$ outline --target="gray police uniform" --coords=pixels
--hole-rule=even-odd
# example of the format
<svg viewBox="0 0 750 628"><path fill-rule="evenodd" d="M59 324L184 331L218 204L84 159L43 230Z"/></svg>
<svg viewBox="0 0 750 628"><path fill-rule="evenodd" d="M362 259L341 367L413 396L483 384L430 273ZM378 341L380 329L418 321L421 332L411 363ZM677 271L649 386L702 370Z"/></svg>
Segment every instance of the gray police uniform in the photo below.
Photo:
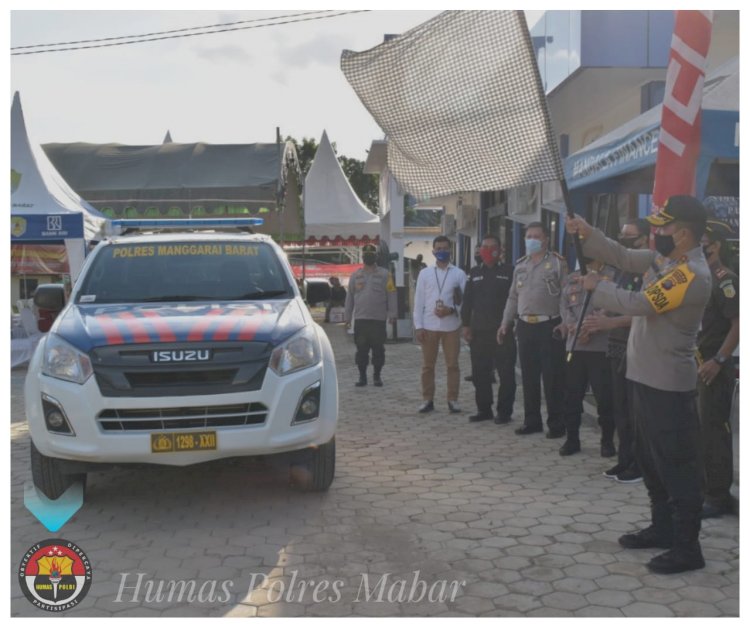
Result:
<svg viewBox="0 0 750 628"><path fill-rule="evenodd" d="M699 424L695 393L697 373L695 354L697 333L711 289L711 275L701 248L697 246L680 259L672 260L650 250L629 250L595 230L582 244L586 256L602 260L626 271L645 273L642 291L636 292L617 288L613 282L600 281L592 296L591 305L633 317L627 351L627 376L631 387L636 437L636 454L651 501L653 528L660 537L672 539L674 549L699 550L698 536L700 528L702 467L699 455Z"/></svg>
<svg viewBox="0 0 750 628"><path fill-rule="evenodd" d="M377 375L385 362L386 319L396 318L397 308L396 290L387 269L375 266L373 270L362 268L354 272L349 281L345 305L345 318L348 322L354 318L354 338L357 349L355 357L355 361L362 374L369 363L369 354L372 350L372 364Z"/></svg>
<svg viewBox="0 0 750 628"><path fill-rule="evenodd" d="M509 295L503 315L503 325L509 328L517 316L516 333L524 394L524 429L542 430L540 376L543 380L548 417L547 424L551 435L561 436L564 432L563 415L564 371L564 341L553 337L552 331L561 321L561 290L567 271L567 265L563 257L549 250L537 264L528 255L517 260Z"/></svg>

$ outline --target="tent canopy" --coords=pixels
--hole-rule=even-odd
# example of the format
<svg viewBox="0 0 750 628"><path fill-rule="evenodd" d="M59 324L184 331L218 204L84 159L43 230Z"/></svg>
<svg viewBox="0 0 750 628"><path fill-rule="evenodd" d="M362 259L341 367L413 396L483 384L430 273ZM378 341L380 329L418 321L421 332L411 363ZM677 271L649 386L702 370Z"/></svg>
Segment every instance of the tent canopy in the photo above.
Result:
<svg viewBox="0 0 750 628"><path fill-rule="evenodd" d="M306 238L320 240L325 238L331 241L341 240L345 243L353 244L378 237L380 233L380 219L361 202L348 181L337 159L326 132L324 131L314 158L305 180L303 200Z"/></svg>
<svg viewBox="0 0 750 628"><path fill-rule="evenodd" d="M11 118L11 242L61 242L72 239L94 239L100 235L106 220L100 213L73 191L37 144L30 141L26 127L19 93L15 92L13 100Z"/></svg>
<svg viewBox="0 0 750 628"><path fill-rule="evenodd" d="M623 184L630 183L629 191L650 193L653 186L653 168L656 162L662 105L658 105L593 142L567 158L564 164L566 181L570 190L587 187L591 191L610 191L612 180L619 177L623 179ZM739 159L739 143L737 130L739 122L739 58L735 57L723 64L706 77L702 102L701 145L696 182L698 196L703 196L712 163L719 159L735 162ZM644 176L634 175L640 171L646 171Z"/></svg>

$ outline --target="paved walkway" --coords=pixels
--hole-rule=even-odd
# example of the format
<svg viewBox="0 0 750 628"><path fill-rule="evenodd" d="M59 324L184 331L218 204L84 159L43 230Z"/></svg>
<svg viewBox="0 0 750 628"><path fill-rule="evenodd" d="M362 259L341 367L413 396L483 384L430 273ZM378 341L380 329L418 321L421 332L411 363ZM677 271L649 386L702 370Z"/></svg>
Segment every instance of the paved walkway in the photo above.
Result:
<svg viewBox="0 0 750 628"><path fill-rule="evenodd" d="M516 418L510 425L468 424L467 417L473 409L473 388L462 381L461 399L464 415L448 415L444 399L436 399L437 410L428 416L417 415L420 349L411 343L388 344L383 388L354 388L353 344L340 325L327 325L339 363L341 407L336 480L327 494L301 494L287 487L281 468L260 463L213 464L191 469L127 469L89 474L87 503L57 535L48 532L22 506L22 488L30 480L27 429L22 420L22 370L12 371L12 616L42 615L21 595L14 570L25 549L43 539L59 535L78 544L92 560L95 576L87 598L69 616L389 616L739 616L739 535L736 517L706 521L701 536L707 565L704 570L673 576L650 575L644 564L655 552L621 549L617 536L647 524L647 501L643 485L620 485L600 475L612 462L598 456L598 433L589 420L582 429L583 453L563 459L556 453L561 441L545 439L543 434L521 437L512 432L520 423L522 389L517 393ZM444 390L444 368L438 368L438 391ZM467 373L468 354L461 352L462 370Z"/></svg>

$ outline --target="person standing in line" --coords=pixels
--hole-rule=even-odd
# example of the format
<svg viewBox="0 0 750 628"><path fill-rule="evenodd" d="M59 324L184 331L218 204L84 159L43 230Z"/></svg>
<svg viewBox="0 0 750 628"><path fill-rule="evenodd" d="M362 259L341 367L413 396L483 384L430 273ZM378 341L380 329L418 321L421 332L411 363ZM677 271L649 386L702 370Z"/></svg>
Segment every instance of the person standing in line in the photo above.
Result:
<svg viewBox="0 0 750 628"><path fill-rule="evenodd" d="M386 319L393 324L397 314L397 306L396 289L387 269L377 266L377 247L372 244L365 244L362 249L364 266L353 273L349 281L349 289L346 296L345 309L345 320L347 328L354 318L354 340L357 348L355 362L359 370L359 379L355 385L359 387L367 386L367 369L370 351L372 352L373 384L378 387L384 386L380 375L385 362Z"/></svg>
<svg viewBox="0 0 750 628"><path fill-rule="evenodd" d="M732 432L730 422L733 396L736 381L732 356L739 342L739 277L723 264L721 257L725 240L732 230L722 222L709 220L701 243L712 273L712 287L711 296L704 313L698 339L699 370L698 375L699 409L705 470L705 500L702 512L702 518L711 518L738 512L738 505L730 490L734 477Z"/></svg>
<svg viewBox="0 0 750 628"><path fill-rule="evenodd" d="M629 272L645 272L642 292L618 289L614 282L602 281L598 273L588 273L582 280L583 288L592 292L591 306L633 316L627 352L627 378L630 384L636 439L636 454L651 503L651 525L637 532L621 536L618 540L623 547L634 549L661 548L668 550L651 559L646 566L655 573L674 573L703 568L705 564L699 540L701 526L703 467L701 460L700 430L696 389L698 370L695 357L697 335L705 307L711 295L711 273L700 244L706 225L707 215L703 204L693 196L676 195L669 198L662 209L646 218L656 228L654 236L655 250L630 250L609 239L579 216L566 219L566 229L583 240L583 253Z"/></svg>
<svg viewBox="0 0 750 628"><path fill-rule="evenodd" d="M501 245L498 236L489 234L484 236L479 249L482 263L470 270L461 311L464 339L470 346L472 370L477 413L469 417L470 423L492 419L497 425L511 422L516 388L515 370L516 356L516 344L512 334L500 345L496 338L512 281L513 267L501 261ZM497 369L500 383L497 404L497 414L493 416L492 372Z"/></svg>
<svg viewBox="0 0 750 628"><path fill-rule="evenodd" d="M475 245L474 251L474 260L475 264L473 268L477 268L481 267L483 263L481 253L482 243L480 242ZM473 382L473 371L464 377L464 381ZM491 371L491 382L492 384L496 383L494 372L494 365ZM470 275L470 273L467 273L467 281ZM511 274L512 272L512 266L511 268ZM467 283L467 287L469 284Z"/></svg>
<svg viewBox="0 0 750 628"><path fill-rule="evenodd" d="M434 410L435 377L435 366L440 345L442 345L447 371L447 405L451 413L462 412L458 402L460 375L458 360L460 348L460 307L466 283L466 274L450 262L452 245L448 237L442 235L436 237L433 242L433 253L436 259L436 265L423 268L418 277L414 299L413 321L416 339L422 346L423 360L421 384L423 402L418 411L424 414Z"/></svg>
<svg viewBox="0 0 750 628"><path fill-rule="evenodd" d="M632 403L629 397L626 375L626 352L632 317L613 313L598 312L589 314L584 321L581 329L589 334L608 330L607 356L609 360L612 379L613 412L618 440L618 461L616 465L605 471L603 475L620 483L637 483L643 480L635 455L633 419L630 411ZM648 248L651 229L649 224L644 218L626 222L622 227L618 240L624 247L635 250ZM614 280L618 288L639 292L642 286L642 274L627 272L617 269Z"/></svg>
<svg viewBox="0 0 750 628"><path fill-rule="evenodd" d="M606 356L607 334L602 332L589 332L582 329L574 350L572 346L578 321L580 317L583 304L583 293L580 287L580 271L573 271L566 279L562 294L563 307L563 320L568 327L566 350L573 353L565 365L564 418L566 432L566 440L558 451L561 456L567 456L580 452L581 448L579 434L583 409L583 400L589 383L596 400L599 425L601 429L600 451L601 457L611 457L617 455L613 440L615 428L613 413L613 405L610 366ZM584 259L589 271L607 273L611 278L613 269L604 267L602 262Z"/></svg>
<svg viewBox="0 0 750 628"><path fill-rule="evenodd" d="M561 317L561 290L567 271L567 264L562 256L549 250L549 232L541 222L532 222L527 227L525 235L526 255L518 260L514 271L512 284L503 315L502 323L497 333L497 342L501 343L510 338L513 322L517 317L516 333L521 369L524 398L524 425L514 431L521 436L543 431L541 412L541 378L543 382L548 418L548 438L562 438L565 434L563 415L565 339L568 330Z"/></svg>

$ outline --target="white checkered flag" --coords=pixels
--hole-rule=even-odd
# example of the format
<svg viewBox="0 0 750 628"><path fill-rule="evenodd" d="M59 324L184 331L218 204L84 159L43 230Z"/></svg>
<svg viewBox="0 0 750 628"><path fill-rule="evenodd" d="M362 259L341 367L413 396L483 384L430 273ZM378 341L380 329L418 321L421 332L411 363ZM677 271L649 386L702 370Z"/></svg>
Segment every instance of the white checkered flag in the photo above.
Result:
<svg viewBox="0 0 750 628"><path fill-rule="evenodd" d="M388 166L404 189L419 199L459 192L504 189L545 181L563 180L563 172L530 37L523 13L519 11L447 11L399 36L364 52L343 51L341 61L342 71L363 103L388 137Z"/></svg>

